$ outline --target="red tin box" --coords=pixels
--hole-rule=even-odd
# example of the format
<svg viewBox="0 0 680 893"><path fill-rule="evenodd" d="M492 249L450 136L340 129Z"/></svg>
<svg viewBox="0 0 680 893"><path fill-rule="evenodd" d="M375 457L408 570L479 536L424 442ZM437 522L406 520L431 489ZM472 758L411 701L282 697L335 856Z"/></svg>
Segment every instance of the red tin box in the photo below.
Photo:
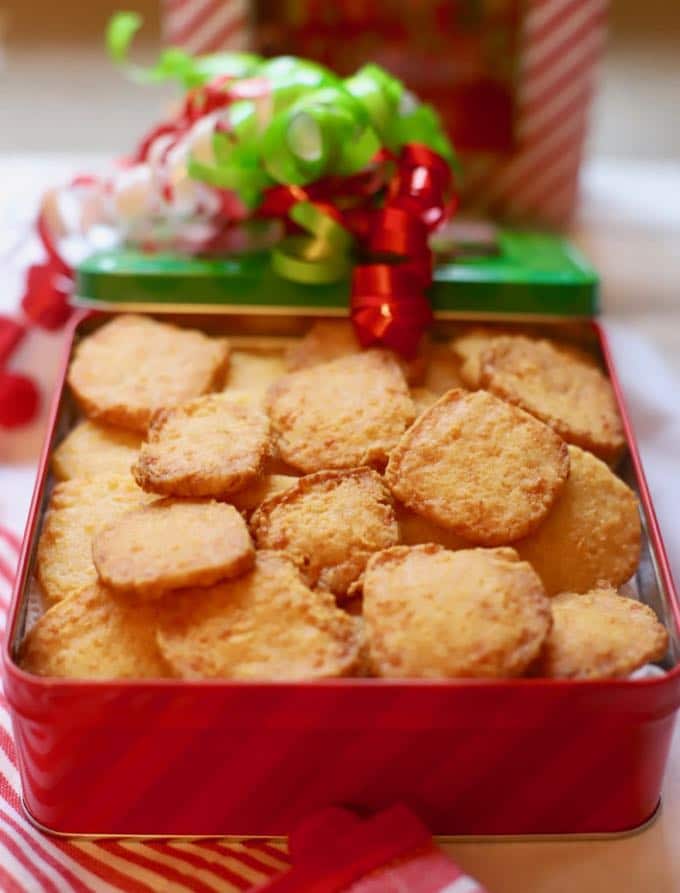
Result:
<svg viewBox="0 0 680 893"><path fill-rule="evenodd" d="M680 610L631 429L603 331L594 323L584 324L582 329L609 369L628 435L629 453L623 474L640 495L645 531L642 560L632 591L654 608L669 630L671 642L663 676L638 680L585 681L519 680L384 681L347 679L299 684L219 681L77 681L34 677L19 669L13 659L25 623L32 566L49 484L48 455L73 415L64 385L68 355L64 361L32 504L3 653L7 694L11 707L26 808L30 818L48 830L71 834L148 835L285 835L298 820L329 803L375 810L402 800L438 835L592 834L622 832L643 824L657 808L680 692ZM201 322L243 332L244 318L216 316ZM266 331L266 321L260 316L256 332ZM72 327L75 338L83 318Z"/></svg>

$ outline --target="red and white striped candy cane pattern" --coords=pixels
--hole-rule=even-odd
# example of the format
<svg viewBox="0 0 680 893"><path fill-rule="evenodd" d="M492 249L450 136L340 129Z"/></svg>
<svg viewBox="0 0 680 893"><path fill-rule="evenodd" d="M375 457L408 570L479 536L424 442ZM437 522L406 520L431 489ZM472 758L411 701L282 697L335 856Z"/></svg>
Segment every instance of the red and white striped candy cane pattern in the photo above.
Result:
<svg viewBox="0 0 680 893"><path fill-rule="evenodd" d="M579 168L587 129L589 108L594 88L597 65L605 43L607 0L528 0L521 41L516 120L517 150L508 158L478 158L466 160L466 181L464 188L466 203L477 212L519 219L537 219L557 225L568 220L576 205Z"/></svg>
<svg viewBox="0 0 680 893"><path fill-rule="evenodd" d="M194 54L213 52L219 50L246 51L249 47L251 37L250 0L164 0L163 38L167 45L179 46Z"/></svg>

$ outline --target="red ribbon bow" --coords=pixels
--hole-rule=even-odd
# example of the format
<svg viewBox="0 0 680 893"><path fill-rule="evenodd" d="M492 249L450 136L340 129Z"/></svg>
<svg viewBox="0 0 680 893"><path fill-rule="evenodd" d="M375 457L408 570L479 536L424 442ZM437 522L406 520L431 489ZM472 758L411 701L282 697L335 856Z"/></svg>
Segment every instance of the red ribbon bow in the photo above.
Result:
<svg viewBox="0 0 680 893"><path fill-rule="evenodd" d="M405 146L399 157L396 171L388 185L387 200L383 208L376 210L361 209L345 214L347 225L360 239L367 253L375 262L356 267L353 275L351 295L351 316L357 337L363 346L382 345L392 348L407 358L415 355L423 333L432 322L432 311L425 292L432 280L432 256L428 243L428 234L452 213L454 206L448 195L451 189L451 171L445 160L425 146L412 144Z"/></svg>

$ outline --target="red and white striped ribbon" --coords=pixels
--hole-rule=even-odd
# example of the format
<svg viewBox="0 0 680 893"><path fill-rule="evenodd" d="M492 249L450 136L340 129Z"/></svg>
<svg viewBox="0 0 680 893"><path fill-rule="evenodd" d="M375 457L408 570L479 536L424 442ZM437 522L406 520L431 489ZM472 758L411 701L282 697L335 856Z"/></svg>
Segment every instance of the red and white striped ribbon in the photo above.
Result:
<svg viewBox="0 0 680 893"><path fill-rule="evenodd" d="M5 696L0 688L0 890L4 893L159 893L232 893L247 890L288 867L284 848L280 843L256 841L188 841L96 840L53 838L40 833L24 816L21 804L21 789L10 717ZM4 632L20 545L19 536L0 525L0 632Z"/></svg>

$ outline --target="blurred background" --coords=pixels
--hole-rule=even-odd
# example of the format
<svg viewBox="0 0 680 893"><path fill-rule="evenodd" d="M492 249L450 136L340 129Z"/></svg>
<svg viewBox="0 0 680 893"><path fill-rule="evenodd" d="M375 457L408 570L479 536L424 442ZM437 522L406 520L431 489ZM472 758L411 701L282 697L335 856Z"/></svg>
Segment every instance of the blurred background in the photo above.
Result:
<svg viewBox="0 0 680 893"><path fill-rule="evenodd" d="M153 116L153 112L172 91L132 89L107 60L102 43L105 24L113 10L128 7L144 15L145 27L134 50L140 60L153 58L160 41L160 3L156 0L133 0L127 4L106 0L91 3L84 0L0 0L0 151L37 151L120 152L128 149ZM611 0L609 18L610 29L587 146L587 157L610 156L621 158L680 159L680 116L677 111L680 94L680 4L674 0ZM277 0L265 0L264 7L277 7Z"/></svg>
<svg viewBox="0 0 680 893"><path fill-rule="evenodd" d="M370 17L394 22L393 28L381 26L379 42L362 56L366 29L359 23L352 37L342 34L332 65L376 57L423 93L426 83L440 78L438 99L449 102L448 71L453 67L491 80L480 93L468 92L466 102L458 105L458 122L464 125L482 111L475 128L502 149L504 113L513 131L506 95L517 63L507 19L525 6L522 0L382 0L378 5L362 0L169 0L95 0L0 0L0 250L4 218L15 232L20 218L30 227L40 191L78 171L96 170L105 160L130 151L177 94L172 86L142 88L130 84L106 56L103 34L111 13L125 6L142 14L145 24L132 49L135 62L150 63L156 58L162 40L163 8L196 15L196 8L256 8L264 51L308 53L316 45L319 58L326 58L312 27L305 41L300 20L313 14L326 21L343 8L360 23ZM597 57L601 40L587 17L599 16L607 0L548 0L533 7L563 21L567 9L573 45L563 50L549 34L540 52L553 53L547 78L560 85L552 108L539 108L530 127L537 123L550 147L523 175L523 194L511 197L530 222L565 226L603 275L603 307L607 313L644 313L639 326L654 325L657 341L670 344L676 327L651 320L650 312L675 312L678 307L680 211L680 2L673 0L609 0L607 38L600 64L596 67L594 102L587 106L593 83L590 69L580 81L568 76L578 59ZM467 184L474 198L495 193L499 179L510 193L504 153L464 156ZM440 49L447 28L431 17L426 27L418 17L436 9L439 16L484 16L497 27L462 38L448 51ZM493 201L469 202L473 213L504 214L508 206L495 195ZM573 216L578 161L587 109L588 124L580 176L580 201ZM420 38L420 46L403 53L403 32L408 28ZM273 24L285 15L290 19L288 32ZM680 351L668 351L680 370Z"/></svg>

